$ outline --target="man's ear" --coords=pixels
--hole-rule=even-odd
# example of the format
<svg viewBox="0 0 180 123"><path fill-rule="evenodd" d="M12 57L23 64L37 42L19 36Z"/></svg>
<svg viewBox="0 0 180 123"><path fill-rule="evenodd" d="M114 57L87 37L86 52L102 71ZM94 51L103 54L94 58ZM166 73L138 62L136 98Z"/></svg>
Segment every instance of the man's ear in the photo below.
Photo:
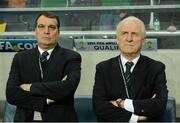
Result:
<svg viewBox="0 0 180 123"><path fill-rule="evenodd" d="M116 43L119 44L119 41L117 37L116 39Z"/></svg>
<svg viewBox="0 0 180 123"><path fill-rule="evenodd" d="M142 46L144 46L146 42L146 38L144 38L142 44Z"/></svg>

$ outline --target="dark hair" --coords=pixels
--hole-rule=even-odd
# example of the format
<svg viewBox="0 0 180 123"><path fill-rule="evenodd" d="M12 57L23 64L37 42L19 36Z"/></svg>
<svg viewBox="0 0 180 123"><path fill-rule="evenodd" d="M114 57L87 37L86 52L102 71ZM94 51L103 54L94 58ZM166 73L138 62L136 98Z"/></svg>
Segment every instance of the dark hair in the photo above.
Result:
<svg viewBox="0 0 180 123"><path fill-rule="evenodd" d="M60 25L60 20L58 16L54 13L52 12L47 12L49 11L45 12L41 12L37 17L35 21L35 27L36 29L38 19L42 16L49 17L47 18L52 18L57 20L57 26L59 31Z"/></svg>

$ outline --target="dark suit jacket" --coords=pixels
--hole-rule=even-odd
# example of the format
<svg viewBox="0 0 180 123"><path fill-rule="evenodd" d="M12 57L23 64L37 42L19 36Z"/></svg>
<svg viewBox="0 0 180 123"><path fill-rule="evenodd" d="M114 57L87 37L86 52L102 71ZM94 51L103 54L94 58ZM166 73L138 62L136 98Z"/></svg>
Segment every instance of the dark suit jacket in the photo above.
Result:
<svg viewBox="0 0 180 123"><path fill-rule="evenodd" d="M165 109L167 100L167 95L168 91L167 90L165 72L165 65L163 64L162 63L141 55L132 73L133 85L133 87L131 93L131 99L133 99L134 110L134 114L145 116L147 116L151 119L148 120L155 120L155 116L156 117L162 114ZM98 119L98 121L129 121L130 117L131 117L132 113L121 108L118 108L109 103L110 100L115 100L119 98L123 99L127 98L122 76L119 65L118 60L119 57L115 57L103 62L99 63L96 67L95 84L93 90L93 107ZM157 97L153 98L152 98L155 93Z"/></svg>
<svg viewBox="0 0 180 123"><path fill-rule="evenodd" d="M44 78L41 83L40 76L40 70L38 61L39 57L39 52L37 48L17 53L14 58L12 64L9 76L7 83L6 92L7 101L12 104L17 106L16 113L14 119L16 121L33 121L33 112L38 111L42 112L42 117L43 121L77 121L77 119L73 104L74 104L74 94L77 87L79 83L80 77L80 72L81 56L77 53L73 51L67 49L61 48L58 44L53 51L46 65L44 72ZM24 91L18 86L24 83L32 83L30 90L30 92ZM55 100L56 102L47 106L47 98ZM67 75L67 79L63 82L62 80L65 75Z"/></svg>

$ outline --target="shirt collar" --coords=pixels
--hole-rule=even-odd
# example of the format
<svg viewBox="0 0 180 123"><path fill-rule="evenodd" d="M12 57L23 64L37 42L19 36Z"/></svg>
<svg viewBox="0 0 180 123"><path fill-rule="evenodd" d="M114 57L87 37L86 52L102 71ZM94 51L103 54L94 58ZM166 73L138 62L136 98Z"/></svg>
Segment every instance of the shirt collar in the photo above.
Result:
<svg viewBox="0 0 180 123"><path fill-rule="evenodd" d="M49 59L53 50L55 49L53 47L52 49L46 50L49 54L47 57L47 59ZM45 51L43 49L38 46L38 49L41 55L43 55L41 54Z"/></svg>
<svg viewBox="0 0 180 123"><path fill-rule="evenodd" d="M121 59L121 62L124 69L126 62L133 62L134 63L133 67L134 69L134 67L138 61L140 57L140 55L139 55L134 59L132 61L128 61L128 59L127 59L122 55L120 55Z"/></svg>

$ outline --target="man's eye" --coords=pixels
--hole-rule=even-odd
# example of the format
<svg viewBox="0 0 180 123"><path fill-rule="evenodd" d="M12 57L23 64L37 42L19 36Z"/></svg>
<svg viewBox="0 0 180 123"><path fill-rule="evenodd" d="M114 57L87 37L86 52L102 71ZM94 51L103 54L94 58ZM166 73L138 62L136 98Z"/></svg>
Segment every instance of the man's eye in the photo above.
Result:
<svg viewBox="0 0 180 123"><path fill-rule="evenodd" d="M51 26L50 24L49 29L54 30L56 29L56 26L52 25Z"/></svg>
<svg viewBox="0 0 180 123"><path fill-rule="evenodd" d="M133 33L133 36L138 36L140 34L136 33Z"/></svg>
<svg viewBox="0 0 180 123"><path fill-rule="evenodd" d="M57 29L58 28L54 25L48 25L50 26L42 25L41 24L37 26L38 29L43 31L47 28L49 31L53 31Z"/></svg>
<svg viewBox="0 0 180 123"><path fill-rule="evenodd" d="M38 25L39 30L40 29L45 28L45 26L43 25Z"/></svg>
<svg viewBox="0 0 180 123"><path fill-rule="evenodd" d="M121 35L126 35L128 33L126 32L122 32Z"/></svg>

